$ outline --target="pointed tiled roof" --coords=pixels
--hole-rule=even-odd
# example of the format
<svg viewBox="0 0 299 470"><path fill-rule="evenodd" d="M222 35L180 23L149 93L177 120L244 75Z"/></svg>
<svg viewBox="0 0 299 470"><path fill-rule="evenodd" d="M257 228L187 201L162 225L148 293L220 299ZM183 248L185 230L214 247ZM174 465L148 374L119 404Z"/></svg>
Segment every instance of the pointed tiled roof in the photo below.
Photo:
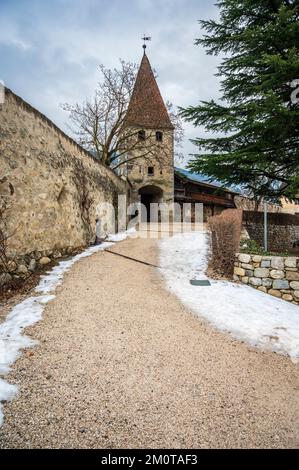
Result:
<svg viewBox="0 0 299 470"><path fill-rule="evenodd" d="M127 125L136 126L143 128L162 129L173 129L167 110L160 92L150 64L147 55L144 53L137 76L128 109L125 121Z"/></svg>

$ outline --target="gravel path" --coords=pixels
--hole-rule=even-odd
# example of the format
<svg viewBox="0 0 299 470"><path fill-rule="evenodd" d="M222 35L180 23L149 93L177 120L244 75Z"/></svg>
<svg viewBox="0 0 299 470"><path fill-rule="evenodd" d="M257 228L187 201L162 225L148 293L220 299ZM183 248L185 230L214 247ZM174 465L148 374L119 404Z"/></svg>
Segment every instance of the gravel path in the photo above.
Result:
<svg viewBox="0 0 299 470"><path fill-rule="evenodd" d="M57 288L57 298L46 306L43 321L25 331L41 342L34 349L26 352L17 362L9 378L11 383L20 384L20 397L4 406L5 422L0 431L0 448L8 448L87 448L166 447L170 448L237 447L299 447L299 366L293 365L288 358L252 349L209 327L183 307L176 298L165 290L159 273L153 268L107 253L101 252L77 263L66 276L62 287ZM157 241L136 239L122 242L114 246L113 250L154 263L157 262Z"/></svg>

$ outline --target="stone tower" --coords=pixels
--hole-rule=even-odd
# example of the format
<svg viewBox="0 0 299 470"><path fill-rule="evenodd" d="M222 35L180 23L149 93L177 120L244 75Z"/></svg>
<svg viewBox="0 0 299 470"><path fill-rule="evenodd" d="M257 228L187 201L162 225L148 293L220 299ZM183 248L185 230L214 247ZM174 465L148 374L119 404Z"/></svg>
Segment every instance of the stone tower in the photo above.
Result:
<svg viewBox="0 0 299 470"><path fill-rule="evenodd" d="M129 159L145 154L145 157L135 159L127 164L127 175L132 185L132 200L142 202L148 209L151 202L172 202L174 195L174 128L172 124L152 70L148 57L144 50L144 53L137 76L126 117L126 126L132 133L137 142L137 147L128 154Z"/></svg>

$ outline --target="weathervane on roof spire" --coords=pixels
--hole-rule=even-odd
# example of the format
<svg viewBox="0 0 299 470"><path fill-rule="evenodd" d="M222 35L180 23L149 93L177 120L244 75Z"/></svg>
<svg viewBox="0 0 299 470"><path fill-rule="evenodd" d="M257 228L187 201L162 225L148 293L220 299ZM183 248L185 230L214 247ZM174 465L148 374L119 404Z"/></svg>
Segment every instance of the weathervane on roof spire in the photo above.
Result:
<svg viewBox="0 0 299 470"><path fill-rule="evenodd" d="M147 46L146 43L147 41L151 41L151 37L147 36L144 35L142 39L144 42L143 46L142 46L144 50L144 54Z"/></svg>

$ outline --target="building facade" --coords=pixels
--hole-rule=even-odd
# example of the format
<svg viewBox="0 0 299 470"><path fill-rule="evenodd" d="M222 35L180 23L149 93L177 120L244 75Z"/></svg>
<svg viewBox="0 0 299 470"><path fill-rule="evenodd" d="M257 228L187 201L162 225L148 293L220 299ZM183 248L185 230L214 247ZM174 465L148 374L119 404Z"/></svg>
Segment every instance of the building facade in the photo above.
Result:
<svg viewBox="0 0 299 470"><path fill-rule="evenodd" d="M225 209L232 208L236 208L234 199L237 194L237 192L223 187L219 182L209 182L208 178L201 175L194 174L186 170L179 168L175 168L175 174L174 195L175 201L181 205L185 203L190 203L192 214L194 213L194 205L197 203L203 203L203 216L205 223L209 217L220 213Z"/></svg>
<svg viewBox="0 0 299 470"><path fill-rule="evenodd" d="M287 200L287 199L283 197L281 200L282 210L285 213L287 213L295 215L299 215L299 193L295 196L297 197L293 200Z"/></svg>

